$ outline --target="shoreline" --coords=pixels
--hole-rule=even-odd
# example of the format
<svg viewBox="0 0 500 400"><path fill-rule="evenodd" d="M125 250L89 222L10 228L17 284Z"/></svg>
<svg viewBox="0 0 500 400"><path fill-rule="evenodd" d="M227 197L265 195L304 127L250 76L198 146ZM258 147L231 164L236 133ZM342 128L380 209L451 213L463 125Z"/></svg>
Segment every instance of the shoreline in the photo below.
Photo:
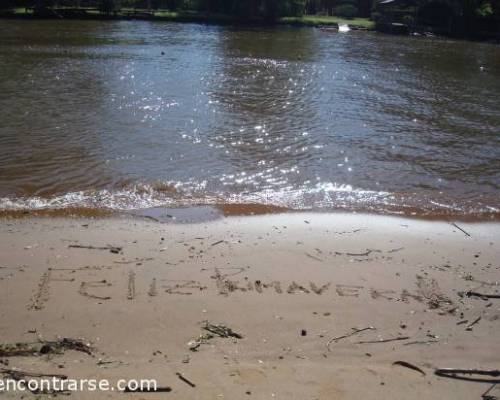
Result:
<svg viewBox="0 0 500 400"><path fill-rule="evenodd" d="M57 354L0 357L11 368L40 373L62 373L73 379L157 378L159 386L170 386L175 399L247 398L330 399L384 398L389 399L449 398L460 399L479 398L492 384L454 380L434 375L436 368L498 369L500 349L497 337L500 314L499 299L463 295L471 291L491 295L499 295L500 223L460 223L469 236L446 221L426 221L396 217L355 214L288 213L224 218L202 223L166 224L131 217L93 218L51 218L1 219L0 228L0 334L3 344L72 338L91 344L91 355L70 349ZM207 337L203 321L224 325L243 337ZM79 399L93 398L93 393L73 393ZM397 363L407 362L421 369L424 374ZM190 388L176 373L197 384ZM110 393L108 398L121 398L121 393ZM6 398L20 398L14 393L6 393Z"/></svg>
<svg viewBox="0 0 500 400"><path fill-rule="evenodd" d="M483 43L499 44L499 37L490 34L485 36L467 35L448 35L441 32L423 32L422 28L410 34L405 31L401 32L387 25L377 27L376 23L369 18L357 17L351 19L337 16L305 15L301 17L282 17L273 22L268 22L262 19L243 20L229 15L212 14L208 15L200 13L159 11L153 12L143 10L127 11L118 15L102 15L97 12L88 12L84 9L76 9L78 11L84 11L84 13L75 12L71 13L74 9L57 9L56 12L71 12L63 17L58 14L38 16L26 11L0 12L0 20L27 20L31 21L54 20L99 21L140 21L190 23L212 25L250 27L308 27L322 29L329 32L337 30L340 25L348 25L351 30L375 32L391 35L413 37L417 36L428 37L435 39L449 39Z"/></svg>
<svg viewBox="0 0 500 400"><path fill-rule="evenodd" d="M500 223L500 213L450 213L407 208L400 211L394 210L380 210L360 209L348 210L344 208L332 209L295 209L277 205L257 203L214 203L212 204L198 204L182 206L160 206L125 210L104 208L74 207L30 209L0 209L0 219L55 218L136 218L150 220L162 223L199 223L231 217L237 217L286 214L293 215L308 213L322 215L351 215L355 216L401 218L413 220L444 222L451 223L455 222L476 223Z"/></svg>
<svg viewBox="0 0 500 400"><path fill-rule="evenodd" d="M367 18L356 18L350 19L333 16L318 16L312 15L300 17L283 17L272 23L261 19L244 20L228 15L194 13L170 12L163 11L151 12L144 10L126 11L120 12L116 15L103 15L83 9L79 10L85 13L71 13L63 17L57 13L66 11L71 12L73 9L56 9L54 15L50 15L38 16L33 13L29 13L25 11L19 12L0 14L0 19L37 20L133 20L157 22L165 22L196 23L214 25L228 25L251 26L259 27L266 26L270 27L277 26L312 27L338 28L339 24L348 24L351 29L356 30L364 30L375 31L375 23Z"/></svg>

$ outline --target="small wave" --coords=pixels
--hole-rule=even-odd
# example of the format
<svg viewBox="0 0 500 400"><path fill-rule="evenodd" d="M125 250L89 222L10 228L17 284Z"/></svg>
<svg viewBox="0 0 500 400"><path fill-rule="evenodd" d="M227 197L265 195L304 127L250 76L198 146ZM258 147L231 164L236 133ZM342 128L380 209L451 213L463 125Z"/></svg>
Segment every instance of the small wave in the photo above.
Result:
<svg viewBox="0 0 500 400"><path fill-rule="evenodd" d="M4 198L0 198L0 208L4 210L14 211L23 210L36 210L85 207L90 208L101 208L115 210L129 210L162 206L167 206L174 203L165 196L155 196L153 188L138 187L134 188L114 191L108 190L72 192L48 198L38 197Z"/></svg>
<svg viewBox="0 0 500 400"><path fill-rule="evenodd" d="M130 211L158 207L177 208L190 206L211 205L254 204L295 210L328 211L338 210L360 212L371 212L402 215L436 217L461 217L481 219L500 219L500 209L487 205L467 204L459 205L452 202L448 203L406 194L397 194L384 191L375 191L356 188L350 185L327 182L318 183L314 186L297 188L289 187L278 189L264 189L253 192L239 192L211 193L207 192L206 185L192 182L158 182L151 184L137 184L118 189L108 189L72 192L50 197L38 197L0 198L0 210L6 212L76 209L88 209L118 211Z"/></svg>

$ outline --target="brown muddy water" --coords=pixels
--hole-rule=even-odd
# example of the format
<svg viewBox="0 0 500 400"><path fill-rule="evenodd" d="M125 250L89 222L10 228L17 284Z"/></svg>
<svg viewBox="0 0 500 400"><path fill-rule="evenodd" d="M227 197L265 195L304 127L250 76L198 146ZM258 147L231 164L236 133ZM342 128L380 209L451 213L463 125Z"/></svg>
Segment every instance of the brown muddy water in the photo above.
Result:
<svg viewBox="0 0 500 400"><path fill-rule="evenodd" d="M104 21L0 21L0 211L81 208L123 210L217 204L252 204L310 210L349 210L439 216L500 219L500 48L494 45L447 40L400 37L365 32L329 33L310 28L241 28L158 22Z"/></svg>

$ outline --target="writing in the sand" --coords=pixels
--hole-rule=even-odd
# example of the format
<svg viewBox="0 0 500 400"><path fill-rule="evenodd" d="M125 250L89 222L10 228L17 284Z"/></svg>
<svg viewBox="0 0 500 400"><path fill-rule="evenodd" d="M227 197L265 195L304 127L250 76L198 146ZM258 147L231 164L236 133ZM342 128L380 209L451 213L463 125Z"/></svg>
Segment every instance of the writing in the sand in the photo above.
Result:
<svg viewBox="0 0 500 400"><path fill-rule="evenodd" d="M63 284L73 285L78 295L102 303L117 298L125 298L129 300L133 300L140 296L156 297L161 294L187 296L199 294L209 290L215 290L219 295L227 297L236 294L248 294L252 293L260 295L268 293L273 293L281 295L323 295L327 293L342 297L352 297L369 296L376 299L407 301L411 298L421 301L421 296L403 290L399 292L395 291L357 285L328 282L305 282L252 279L244 274L245 268L216 268L212 271L206 284L198 280L187 279L183 280L157 277L140 279L140 284L136 283L138 279L137 272L131 271L118 281L115 275L112 279L96 279L96 273L101 272L105 275L107 267L86 267L77 269L67 268L49 268L41 276L38 284L30 301L29 308L35 310L44 309L52 294L56 294Z"/></svg>

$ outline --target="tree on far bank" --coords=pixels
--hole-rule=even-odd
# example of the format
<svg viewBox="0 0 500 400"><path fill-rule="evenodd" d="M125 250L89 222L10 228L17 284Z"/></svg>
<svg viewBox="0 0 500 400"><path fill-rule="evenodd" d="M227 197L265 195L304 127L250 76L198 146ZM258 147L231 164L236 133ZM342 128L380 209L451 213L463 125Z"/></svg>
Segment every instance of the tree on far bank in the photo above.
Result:
<svg viewBox="0 0 500 400"><path fill-rule="evenodd" d="M107 16L109 16L117 11L118 7L118 5L116 0L100 0L99 3L99 8L100 12Z"/></svg>

